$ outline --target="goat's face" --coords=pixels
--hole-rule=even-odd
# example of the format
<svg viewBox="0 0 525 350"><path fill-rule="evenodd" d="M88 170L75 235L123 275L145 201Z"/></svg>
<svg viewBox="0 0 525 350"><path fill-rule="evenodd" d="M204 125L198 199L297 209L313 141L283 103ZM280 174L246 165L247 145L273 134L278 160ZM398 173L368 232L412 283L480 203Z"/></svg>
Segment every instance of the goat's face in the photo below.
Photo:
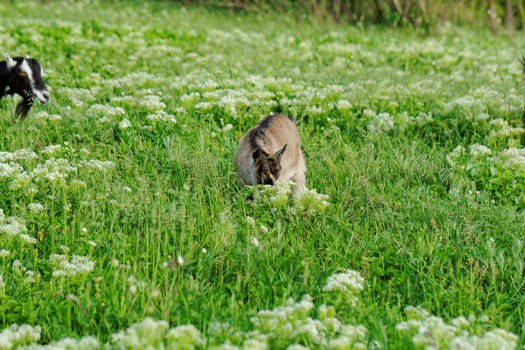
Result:
<svg viewBox="0 0 525 350"><path fill-rule="evenodd" d="M270 185L274 185L277 179L279 178L281 170L281 158L287 148L287 144L285 144L282 149L281 149L274 154L270 154L259 148L254 151L252 155L254 162L255 170L258 183L263 184Z"/></svg>
<svg viewBox="0 0 525 350"><path fill-rule="evenodd" d="M42 69L39 63L36 59L24 57L16 57L12 58L6 55L6 61L8 73L8 82L11 91L20 95L27 101L32 101L33 97L35 97L43 104L50 102L50 96L46 86L42 79Z"/></svg>

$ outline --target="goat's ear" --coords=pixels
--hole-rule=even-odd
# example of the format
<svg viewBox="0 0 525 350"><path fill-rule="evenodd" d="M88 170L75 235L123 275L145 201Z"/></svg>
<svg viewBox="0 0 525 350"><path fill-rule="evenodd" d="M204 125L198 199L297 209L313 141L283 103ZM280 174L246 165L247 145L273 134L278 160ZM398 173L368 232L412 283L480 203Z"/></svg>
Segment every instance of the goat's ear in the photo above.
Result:
<svg viewBox="0 0 525 350"><path fill-rule="evenodd" d="M281 148L283 149L281 149L275 154L278 161L280 161L280 159L286 150L287 148L287 144L286 144Z"/></svg>
<svg viewBox="0 0 525 350"><path fill-rule="evenodd" d="M268 154L263 150L259 148L258 148L252 153L252 157L255 161L263 157L268 157Z"/></svg>
<svg viewBox="0 0 525 350"><path fill-rule="evenodd" d="M8 72L9 71L15 67L17 63L17 62L13 59L7 54L5 54L5 58L7 67Z"/></svg>

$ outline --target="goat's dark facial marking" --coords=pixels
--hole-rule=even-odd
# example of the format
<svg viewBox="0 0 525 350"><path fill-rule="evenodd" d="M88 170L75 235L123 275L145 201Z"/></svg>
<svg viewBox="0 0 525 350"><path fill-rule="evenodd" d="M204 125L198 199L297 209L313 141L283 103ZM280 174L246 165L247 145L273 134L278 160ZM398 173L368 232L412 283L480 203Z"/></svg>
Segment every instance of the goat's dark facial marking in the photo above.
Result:
<svg viewBox="0 0 525 350"><path fill-rule="evenodd" d="M25 57L16 57L12 58L6 55L6 61L0 63L0 98L7 95L17 94L22 96L22 101L16 106L16 114L25 118L33 103L33 98L35 97L43 104L50 102L50 96L46 86L42 78L42 69L39 63L36 59Z"/></svg>
<svg viewBox="0 0 525 350"><path fill-rule="evenodd" d="M279 178L281 170L281 158L287 147L287 143L281 149L274 154L270 154L259 148L254 151L252 155L254 162L256 172L257 182L261 184L270 185L274 185L275 180Z"/></svg>

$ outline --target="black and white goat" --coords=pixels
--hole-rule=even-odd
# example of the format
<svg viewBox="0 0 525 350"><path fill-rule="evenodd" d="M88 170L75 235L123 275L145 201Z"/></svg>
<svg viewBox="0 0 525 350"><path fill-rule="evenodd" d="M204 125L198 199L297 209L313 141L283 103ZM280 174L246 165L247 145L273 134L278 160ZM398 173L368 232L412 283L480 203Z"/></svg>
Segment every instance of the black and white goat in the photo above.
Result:
<svg viewBox="0 0 525 350"><path fill-rule="evenodd" d="M5 61L0 61L0 99L6 95L18 94L22 97L22 101L16 106L16 115L19 115L24 120L33 103L33 98L36 97L43 104L50 102L50 96L46 86L43 81L42 76L42 69L38 61L34 58L22 57L11 57L6 54Z"/></svg>

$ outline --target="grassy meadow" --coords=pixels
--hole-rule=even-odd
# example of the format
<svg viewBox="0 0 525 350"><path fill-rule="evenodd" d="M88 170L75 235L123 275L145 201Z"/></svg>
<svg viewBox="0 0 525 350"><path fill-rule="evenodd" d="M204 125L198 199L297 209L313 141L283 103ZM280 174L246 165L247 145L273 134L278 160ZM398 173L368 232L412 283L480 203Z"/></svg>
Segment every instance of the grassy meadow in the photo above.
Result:
<svg viewBox="0 0 525 350"><path fill-rule="evenodd" d="M51 96L51 105L35 105L23 122L13 115L19 97L0 100L0 349L519 349L525 346L525 153L521 118L525 97L520 57L525 51L524 34L507 35L443 25L430 37L411 30L328 24L270 14L248 14L179 7L163 2L57 1L0 1L0 52L39 58ZM291 198L289 183L278 188L238 186L233 159L238 142L248 128L273 111L296 118L307 165L307 191L303 197Z"/></svg>

